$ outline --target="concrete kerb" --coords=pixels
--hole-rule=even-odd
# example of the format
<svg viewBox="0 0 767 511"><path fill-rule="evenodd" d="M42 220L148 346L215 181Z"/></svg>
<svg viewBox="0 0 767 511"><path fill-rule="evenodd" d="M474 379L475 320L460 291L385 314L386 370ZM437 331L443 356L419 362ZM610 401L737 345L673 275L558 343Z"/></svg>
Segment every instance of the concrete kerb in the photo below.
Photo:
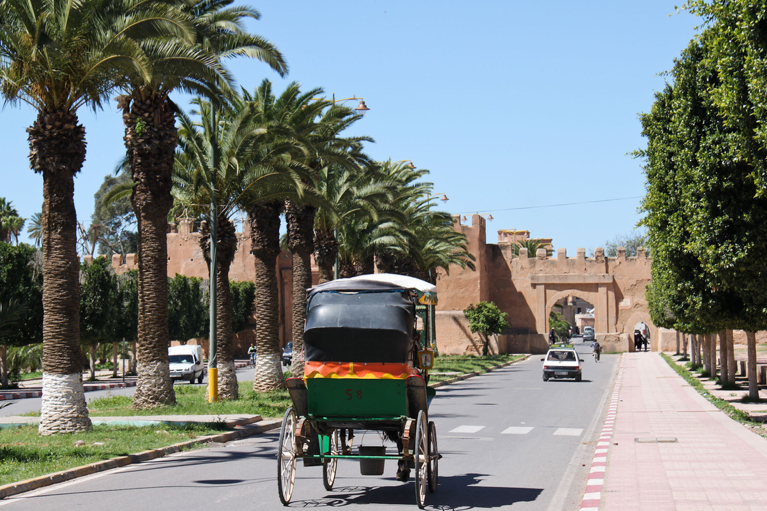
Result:
<svg viewBox="0 0 767 511"><path fill-rule="evenodd" d="M112 469L121 467L136 463L148 461L181 451L198 445L216 442L223 443L243 438L279 428L283 422L280 418L272 420L263 420L257 423L240 426L236 430L216 435L207 436L161 448L151 450L94 463L15 483L11 483L0 487L0 499L81 477ZM512 365L528 359L532 355L525 355L524 357L489 369L484 373L474 372L432 384L434 388L440 387Z"/></svg>
<svg viewBox="0 0 767 511"><path fill-rule="evenodd" d="M161 448L155 449L102 461L11 484L0 486L0 499L62 482L135 463L144 462L184 450L198 445L215 442L228 442L279 428L282 420L264 420L257 423L241 426L237 430L215 435L207 436Z"/></svg>

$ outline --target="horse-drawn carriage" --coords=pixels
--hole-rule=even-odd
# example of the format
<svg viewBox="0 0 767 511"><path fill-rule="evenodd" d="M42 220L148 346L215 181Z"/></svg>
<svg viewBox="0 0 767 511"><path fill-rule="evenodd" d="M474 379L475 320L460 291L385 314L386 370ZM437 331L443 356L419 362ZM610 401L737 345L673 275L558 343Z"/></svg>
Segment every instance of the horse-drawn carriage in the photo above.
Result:
<svg viewBox="0 0 767 511"><path fill-rule="evenodd" d="M287 384L293 405L285 413L280 433L278 452L278 489L281 502L287 506L292 496L297 460L302 459L304 466L322 466L324 487L329 490L333 489L338 461L344 459L359 460L362 475L382 475L385 460L398 460L397 479L406 482L414 468L416 503L422 508L425 503L426 486L431 493L437 490L439 456L435 424L428 420L428 406L436 391L426 385L434 353L420 338L415 304L436 304L436 287L418 279L398 275L376 274L332 281L315 287L308 291L306 325L303 337L305 365L304 377L288 378ZM396 453L387 451L384 445L354 446L355 435L360 432L379 431L380 445L386 438L396 444Z"/></svg>

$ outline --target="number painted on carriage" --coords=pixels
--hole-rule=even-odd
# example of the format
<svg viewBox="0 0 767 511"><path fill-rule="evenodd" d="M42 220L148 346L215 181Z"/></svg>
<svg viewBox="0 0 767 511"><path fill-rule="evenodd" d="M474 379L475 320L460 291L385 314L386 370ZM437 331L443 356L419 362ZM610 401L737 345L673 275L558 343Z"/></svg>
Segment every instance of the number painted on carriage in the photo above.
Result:
<svg viewBox="0 0 767 511"><path fill-rule="evenodd" d="M347 400L351 400L353 399L355 394L353 389L346 389ZM363 390L360 389L356 390L356 396L358 400L362 400L362 391Z"/></svg>

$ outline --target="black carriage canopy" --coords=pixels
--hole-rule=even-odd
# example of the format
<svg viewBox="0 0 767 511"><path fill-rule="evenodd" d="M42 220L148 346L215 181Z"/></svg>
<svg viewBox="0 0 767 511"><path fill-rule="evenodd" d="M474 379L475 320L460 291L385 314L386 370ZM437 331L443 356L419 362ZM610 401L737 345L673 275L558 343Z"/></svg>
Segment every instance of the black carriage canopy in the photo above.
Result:
<svg viewBox="0 0 767 511"><path fill-rule="evenodd" d="M415 309L414 298L425 297L433 301L437 290L429 283L412 278L393 275L389 278L384 274L331 281L316 287L309 291L304 339L305 357L307 361L332 362L348 362L405 363L409 356L414 336Z"/></svg>

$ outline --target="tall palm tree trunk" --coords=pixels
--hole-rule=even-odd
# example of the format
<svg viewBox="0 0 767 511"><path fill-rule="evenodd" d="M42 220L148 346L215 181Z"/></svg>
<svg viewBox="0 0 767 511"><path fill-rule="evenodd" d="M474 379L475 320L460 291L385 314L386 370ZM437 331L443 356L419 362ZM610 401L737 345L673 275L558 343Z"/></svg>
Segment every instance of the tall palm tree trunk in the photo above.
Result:
<svg viewBox="0 0 767 511"><path fill-rule="evenodd" d="M339 278L347 278L354 277L356 274L355 267L353 262L341 262L339 259Z"/></svg>
<svg viewBox="0 0 767 511"><path fill-rule="evenodd" d="M300 205L291 200L287 200L285 204L285 214L288 227L288 248L293 253L292 260L293 286L292 331L293 353L291 371L293 375L299 377L304 374L303 337L306 314L306 292L312 285L311 262L311 255L314 250L314 221L316 209L312 206Z"/></svg>
<svg viewBox="0 0 767 511"><path fill-rule="evenodd" d="M169 373L168 352L169 339L167 313L167 216L172 204L171 179L177 136L174 117L166 95L154 92L144 99L134 99L131 106L125 105L123 117L126 128L125 141L135 184L131 199L137 219L138 235L138 303L139 313L138 322L137 385L133 403L134 408L148 408L175 403L175 395Z"/></svg>
<svg viewBox="0 0 767 511"><path fill-rule="evenodd" d="M354 275L356 276L369 274L373 274L375 271L375 259L373 254L372 254L359 260L354 260Z"/></svg>
<svg viewBox="0 0 767 511"><path fill-rule="evenodd" d="M35 122L28 130L29 135L31 167L37 172L42 172L44 200L42 211L42 223L44 255L43 270L43 393L39 433L45 435L83 431L91 427L83 391L79 320L79 260L76 250L76 215L73 197L74 191L74 174L80 170L85 157L84 128L78 124L77 115L67 111L40 112Z"/></svg>
<svg viewBox="0 0 767 511"><path fill-rule="evenodd" d="M217 246L216 293L217 343L216 348L218 364L218 395L220 399L238 399L239 395L234 359L232 323L232 302L229 281L229 270L236 253L237 245L237 239L234 225L232 221L223 217L218 217L217 224ZM206 222L202 227L200 245L209 270L210 270L210 229Z"/></svg>
<svg viewBox="0 0 767 511"><path fill-rule="evenodd" d="M315 260L317 264L319 273L319 282L320 284L334 279L334 266L338 250L338 244L336 238L332 229L317 229L315 232Z"/></svg>
<svg viewBox="0 0 767 511"><path fill-rule="evenodd" d="M279 336L279 314L278 289L276 275L276 261L280 251L279 242L279 230L281 205L278 201L270 203L250 206L248 212L251 229L252 252L255 258L255 282L256 286L255 307L257 320L256 331L257 364L254 381L254 390L258 392L266 392L285 387L281 364L281 354Z"/></svg>

